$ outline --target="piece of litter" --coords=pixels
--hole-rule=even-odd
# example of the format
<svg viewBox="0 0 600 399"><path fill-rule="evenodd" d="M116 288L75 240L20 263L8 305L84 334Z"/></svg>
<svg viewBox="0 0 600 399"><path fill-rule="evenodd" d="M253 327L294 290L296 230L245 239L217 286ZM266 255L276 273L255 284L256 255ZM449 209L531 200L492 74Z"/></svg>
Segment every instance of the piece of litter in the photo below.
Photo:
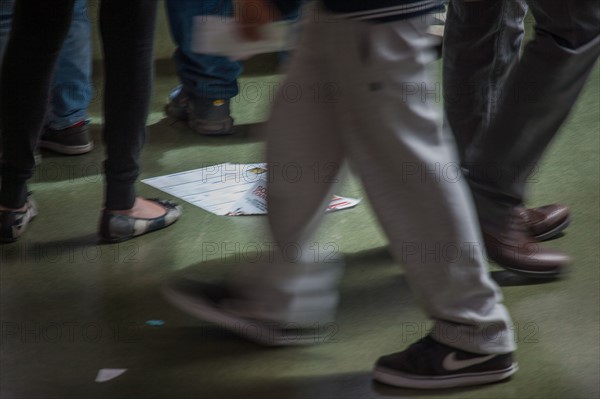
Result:
<svg viewBox="0 0 600 399"><path fill-rule="evenodd" d="M118 377L127 371L127 369L100 369L96 377L95 382L105 382L113 379Z"/></svg>
<svg viewBox="0 0 600 399"><path fill-rule="evenodd" d="M147 323L146 324L150 326L162 326L166 323L162 320L149 320L145 322Z"/></svg>
<svg viewBox="0 0 600 399"><path fill-rule="evenodd" d="M220 216L262 215L267 214L267 198L268 168L266 163L243 164L224 163L203 168L141 180L142 182L208 211ZM331 212L351 208L360 203L360 199L333 196L326 210ZM294 180L301 176L301 171L295 168L278 169L276 164L274 173L286 173L285 178ZM330 175L330 168L326 168L314 177L320 179L328 179L336 177Z"/></svg>

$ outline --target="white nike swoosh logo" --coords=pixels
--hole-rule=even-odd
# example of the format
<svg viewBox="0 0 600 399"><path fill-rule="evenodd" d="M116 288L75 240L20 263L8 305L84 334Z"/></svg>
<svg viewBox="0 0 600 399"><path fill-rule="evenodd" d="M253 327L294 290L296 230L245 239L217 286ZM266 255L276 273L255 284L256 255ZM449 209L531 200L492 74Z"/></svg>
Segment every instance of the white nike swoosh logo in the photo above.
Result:
<svg viewBox="0 0 600 399"><path fill-rule="evenodd" d="M497 356L493 354L491 355L483 356L470 359L460 360L456 359L456 352L452 352L445 357L443 361L442 365L445 369L449 371L453 371L465 368L485 362Z"/></svg>

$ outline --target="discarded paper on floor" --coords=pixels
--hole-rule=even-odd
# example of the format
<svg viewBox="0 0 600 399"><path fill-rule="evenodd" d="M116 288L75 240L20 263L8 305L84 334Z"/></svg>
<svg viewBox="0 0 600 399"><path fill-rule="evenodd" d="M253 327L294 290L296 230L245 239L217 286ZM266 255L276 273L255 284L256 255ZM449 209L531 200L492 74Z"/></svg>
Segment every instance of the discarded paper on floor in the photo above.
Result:
<svg viewBox="0 0 600 399"><path fill-rule="evenodd" d="M242 164L225 163L217 165L158 177L143 179L142 182L215 214L224 216L253 215L262 215L267 213L266 189L267 181L267 167L266 163ZM335 211L354 207L359 203L359 199L334 196L326 211Z"/></svg>

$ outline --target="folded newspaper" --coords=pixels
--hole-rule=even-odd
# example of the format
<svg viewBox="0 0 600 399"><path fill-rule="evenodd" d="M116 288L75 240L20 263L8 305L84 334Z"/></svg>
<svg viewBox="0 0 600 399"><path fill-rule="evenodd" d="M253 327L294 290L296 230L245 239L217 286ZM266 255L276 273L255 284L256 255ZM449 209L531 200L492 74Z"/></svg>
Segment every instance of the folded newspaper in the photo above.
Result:
<svg viewBox="0 0 600 399"><path fill-rule="evenodd" d="M275 52L289 50L294 46L293 21L283 21L273 22L262 26L260 31L261 37L258 41L243 40L239 33L239 27L234 18L217 16L202 15L194 17L191 50L196 53L225 56L234 59L244 59L256 54Z"/></svg>
<svg viewBox="0 0 600 399"><path fill-rule="evenodd" d="M142 182L174 196L217 215L227 216L250 215L263 215L267 213L267 167L266 163L242 164L224 163L218 165L157 177L142 180ZM334 196L333 197L326 210L333 211L355 207L361 201L358 199Z"/></svg>

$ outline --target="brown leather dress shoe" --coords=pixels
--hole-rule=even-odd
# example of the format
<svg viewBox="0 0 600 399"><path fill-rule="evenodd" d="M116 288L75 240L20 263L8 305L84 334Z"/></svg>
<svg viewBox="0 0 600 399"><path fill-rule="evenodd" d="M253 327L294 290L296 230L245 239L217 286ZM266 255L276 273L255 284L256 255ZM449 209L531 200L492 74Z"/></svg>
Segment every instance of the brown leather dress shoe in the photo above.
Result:
<svg viewBox="0 0 600 399"><path fill-rule="evenodd" d="M518 208L531 236L538 241L544 241L556 236L569 226L570 222L570 211L568 207L560 204L552 204L534 208L526 208L522 207Z"/></svg>
<svg viewBox="0 0 600 399"><path fill-rule="evenodd" d="M515 211L506 228L499 231L484 230L483 235L489 258L504 268L519 274L534 278L551 278L559 276L565 272L571 259L567 254L559 251L542 247L529 233L529 229L520 211Z"/></svg>

